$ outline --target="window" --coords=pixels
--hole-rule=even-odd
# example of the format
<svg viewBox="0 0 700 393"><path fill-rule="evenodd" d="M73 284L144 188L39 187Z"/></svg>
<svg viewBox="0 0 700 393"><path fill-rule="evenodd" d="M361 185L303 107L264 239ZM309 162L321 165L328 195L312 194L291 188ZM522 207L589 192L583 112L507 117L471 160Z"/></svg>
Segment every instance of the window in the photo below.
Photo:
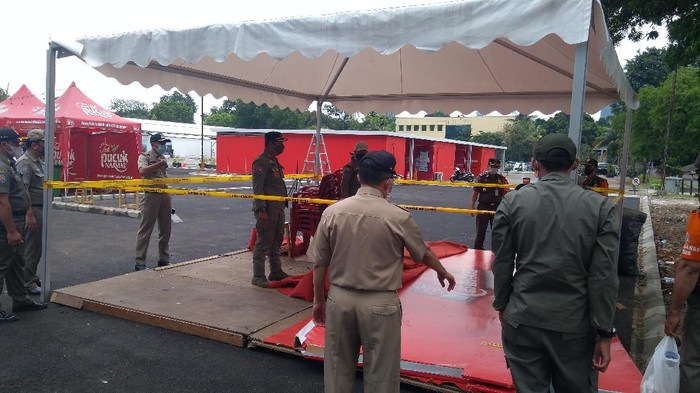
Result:
<svg viewBox="0 0 700 393"><path fill-rule="evenodd" d="M422 125L421 128L422 131L426 131L427 130L427 126L426 125Z"/></svg>
<svg viewBox="0 0 700 393"><path fill-rule="evenodd" d="M434 131L435 131L435 125L430 125L429 128L431 132Z"/></svg>
<svg viewBox="0 0 700 393"><path fill-rule="evenodd" d="M399 131L404 131L404 125L399 125Z"/></svg>
<svg viewBox="0 0 700 393"><path fill-rule="evenodd" d="M443 130L443 125L438 125L438 132L442 132Z"/></svg>

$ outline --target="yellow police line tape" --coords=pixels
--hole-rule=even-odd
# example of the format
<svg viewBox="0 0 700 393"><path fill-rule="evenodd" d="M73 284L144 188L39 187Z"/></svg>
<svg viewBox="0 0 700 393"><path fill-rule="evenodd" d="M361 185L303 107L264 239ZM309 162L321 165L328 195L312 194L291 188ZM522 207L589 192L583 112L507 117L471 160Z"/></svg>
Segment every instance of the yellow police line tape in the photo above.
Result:
<svg viewBox="0 0 700 393"><path fill-rule="evenodd" d="M66 189L83 188L123 188L127 186L143 186L150 185L183 184L214 183L237 181L248 181L252 180L252 175L228 175L224 176L206 176L200 177L178 178L138 179L93 181L79 181L73 182L51 181L44 182L44 188L62 188ZM396 184L423 185L432 185L458 187L507 188L515 188L519 184L505 184L462 182L411 180L397 179ZM318 179L318 176L307 174L293 174L289 175L285 175L285 179ZM590 188L594 191L604 193L618 193L620 190L609 188Z"/></svg>
<svg viewBox="0 0 700 393"><path fill-rule="evenodd" d="M144 191L177 195L189 195L234 198L255 199L270 201L286 201L302 203L326 204L330 205L339 201L315 198L288 197L264 195L246 194L238 194L219 191L208 191L187 189L169 188L154 188L127 186L122 189L131 192ZM467 214L493 214L496 212L470 209L442 207L403 205L399 204L398 206L408 210L415 210L441 212Z"/></svg>

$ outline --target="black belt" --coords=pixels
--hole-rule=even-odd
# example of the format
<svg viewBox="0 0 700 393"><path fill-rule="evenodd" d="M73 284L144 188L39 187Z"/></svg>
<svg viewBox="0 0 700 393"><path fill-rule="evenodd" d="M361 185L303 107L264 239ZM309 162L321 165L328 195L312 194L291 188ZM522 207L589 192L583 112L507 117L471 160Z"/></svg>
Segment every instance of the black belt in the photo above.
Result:
<svg viewBox="0 0 700 393"><path fill-rule="evenodd" d="M12 210L12 215L15 216L23 216L25 215L27 211L25 210Z"/></svg>
<svg viewBox="0 0 700 393"><path fill-rule="evenodd" d="M32 204L32 207L43 207L43 204Z"/></svg>

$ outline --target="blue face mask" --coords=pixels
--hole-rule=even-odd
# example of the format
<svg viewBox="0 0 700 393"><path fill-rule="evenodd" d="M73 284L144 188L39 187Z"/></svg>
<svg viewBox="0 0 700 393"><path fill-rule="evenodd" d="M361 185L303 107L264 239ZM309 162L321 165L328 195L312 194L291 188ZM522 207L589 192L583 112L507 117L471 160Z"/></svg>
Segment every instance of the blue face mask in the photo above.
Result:
<svg viewBox="0 0 700 393"><path fill-rule="evenodd" d="M166 151L166 145L158 145L156 150L159 154L163 155Z"/></svg>

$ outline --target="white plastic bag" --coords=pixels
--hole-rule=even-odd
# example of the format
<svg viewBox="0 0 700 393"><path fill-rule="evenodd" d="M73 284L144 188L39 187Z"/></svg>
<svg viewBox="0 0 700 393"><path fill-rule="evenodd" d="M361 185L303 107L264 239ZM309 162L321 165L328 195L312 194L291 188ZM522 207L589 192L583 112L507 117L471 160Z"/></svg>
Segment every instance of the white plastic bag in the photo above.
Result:
<svg viewBox="0 0 700 393"><path fill-rule="evenodd" d="M657 346L653 355L648 364L642 380L640 391L642 393L675 393L679 392L679 387L680 377L679 366L680 358L677 346L674 338L666 335Z"/></svg>

